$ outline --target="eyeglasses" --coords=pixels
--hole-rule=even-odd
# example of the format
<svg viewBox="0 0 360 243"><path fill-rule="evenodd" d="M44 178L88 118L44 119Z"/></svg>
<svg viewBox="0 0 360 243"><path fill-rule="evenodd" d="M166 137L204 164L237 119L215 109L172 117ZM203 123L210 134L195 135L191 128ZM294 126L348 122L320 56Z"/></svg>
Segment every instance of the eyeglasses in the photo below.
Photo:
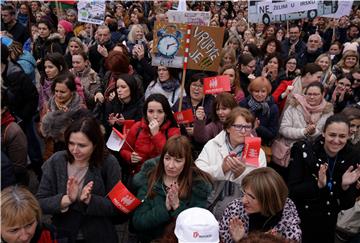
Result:
<svg viewBox="0 0 360 243"><path fill-rule="evenodd" d="M201 84L196 84L192 83L191 86L193 88L197 88L202 89L203 87L203 85Z"/></svg>
<svg viewBox="0 0 360 243"><path fill-rule="evenodd" d="M235 130L241 132L243 130L245 130L247 132L251 131L252 127L251 125L250 125L234 124L230 126L234 127Z"/></svg>
<svg viewBox="0 0 360 243"><path fill-rule="evenodd" d="M243 195L243 197L246 197L251 200L256 200L256 197L246 192L244 191L246 190L241 190L241 191Z"/></svg>
<svg viewBox="0 0 360 243"><path fill-rule="evenodd" d="M309 93L305 94L307 97L317 97L321 95L320 93Z"/></svg>

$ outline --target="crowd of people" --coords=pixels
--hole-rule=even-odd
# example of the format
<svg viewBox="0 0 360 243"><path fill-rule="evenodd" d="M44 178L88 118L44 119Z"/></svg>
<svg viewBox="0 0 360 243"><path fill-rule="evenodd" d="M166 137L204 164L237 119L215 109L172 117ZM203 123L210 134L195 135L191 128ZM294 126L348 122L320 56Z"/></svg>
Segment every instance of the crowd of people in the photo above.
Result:
<svg viewBox="0 0 360 243"><path fill-rule="evenodd" d="M179 1L106 1L104 23L100 25L79 22L76 1L57 3L50 1L1 1L1 215L1 238L3 242L107 242L224 242L255 242L354 243L360 241L360 8L354 2L350 14L337 19L319 17L266 24L248 22L248 1L186 1L187 10L211 12L210 26L225 29L218 71L188 70L182 84L182 70L165 66L152 66L154 25L156 21L168 22L166 11L178 9ZM123 213L113 204L107 195L120 180L142 203L129 214ZM214 95L204 94L204 78L225 75L229 77L231 90ZM244 156L247 137L261 137L257 168L248 164ZM125 141L119 151L108 150L106 143L114 130L124 134ZM174 114L180 108L192 110L193 122L179 124Z"/></svg>

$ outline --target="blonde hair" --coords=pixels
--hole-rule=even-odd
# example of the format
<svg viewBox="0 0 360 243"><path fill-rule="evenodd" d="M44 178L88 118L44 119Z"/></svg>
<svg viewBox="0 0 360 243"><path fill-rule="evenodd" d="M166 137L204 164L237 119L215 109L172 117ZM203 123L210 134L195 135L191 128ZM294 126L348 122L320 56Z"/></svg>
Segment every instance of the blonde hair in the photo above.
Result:
<svg viewBox="0 0 360 243"><path fill-rule="evenodd" d="M76 37L71 37L68 43L67 50L66 48L66 53L70 52L69 51L70 43L73 42L77 43L79 45L80 49L79 48L79 53L81 52L85 52L85 47L83 43L80 38Z"/></svg>
<svg viewBox="0 0 360 243"><path fill-rule="evenodd" d="M341 59L336 65L341 68L344 68L344 65L346 58L351 57L356 57L357 59L357 64L353 67L352 68L352 69L357 68L359 68L359 55L356 51L352 50L348 50L347 52L346 50Z"/></svg>
<svg viewBox="0 0 360 243"><path fill-rule="evenodd" d="M145 38L146 32L144 31L146 31L144 27L140 24L133 24L131 27L130 31L128 35L128 39L131 43L135 43L136 39L135 38L136 30L140 30L139 29L143 31L143 38L144 42L146 40Z"/></svg>
<svg viewBox="0 0 360 243"><path fill-rule="evenodd" d="M268 95L271 93L272 87L270 82L267 78L260 76L251 81L248 87L248 90L250 93L255 90L261 90L264 86L266 90Z"/></svg>
<svg viewBox="0 0 360 243"><path fill-rule="evenodd" d="M10 227L25 225L35 219L40 223L41 217L41 209L39 204L37 200L33 194L25 188L20 186L9 186L1 191L1 224Z"/></svg>
<svg viewBox="0 0 360 243"><path fill-rule="evenodd" d="M221 68L224 64L224 63L223 59L225 55L229 54L231 58L231 63L235 65L236 65L236 51L232 48L230 46L226 46L228 47L224 47L221 51L220 56L221 61L220 62L220 66Z"/></svg>
<svg viewBox="0 0 360 243"><path fill-rule="evenodd" d="M261 209L261 213L266 216L274 215L282 210L285 204L288 194L288 189L284 181L280 175L273 169L268 167L259 168L252 171L243 178L242 183L242 189L250 188L254 194L260 205Z"/></svg>

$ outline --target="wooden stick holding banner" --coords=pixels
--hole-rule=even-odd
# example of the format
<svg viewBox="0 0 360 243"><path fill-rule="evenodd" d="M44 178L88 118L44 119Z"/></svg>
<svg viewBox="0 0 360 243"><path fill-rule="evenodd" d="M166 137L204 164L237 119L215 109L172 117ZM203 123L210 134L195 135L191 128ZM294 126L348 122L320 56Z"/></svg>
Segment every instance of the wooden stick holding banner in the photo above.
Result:
<svg viewBox="0 0 360 243"><path fill-rule="evenodd" d="M183 95L184 91L185 79L189 53L190 45L191 28L191 24L188 24L187 26L186 39L184 55L183 68L182 77L180 94L179 101L179 106L178 111L181 112L182 108Z"/></svg>

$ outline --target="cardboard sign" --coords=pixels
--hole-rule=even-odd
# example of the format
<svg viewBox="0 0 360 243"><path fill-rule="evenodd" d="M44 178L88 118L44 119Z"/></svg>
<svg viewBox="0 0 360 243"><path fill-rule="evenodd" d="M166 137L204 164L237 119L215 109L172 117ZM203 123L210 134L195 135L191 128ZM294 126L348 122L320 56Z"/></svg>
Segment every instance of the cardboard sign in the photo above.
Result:
<svg viewBox="0 0 360 243"><path fill-rule="evenodd" d="M218 76L214 77L204 78L204 84L203 89L204 87L204 94L215 94L224 92L229 91L231 91L230 79L229 78L227 75L221 75L223 76Z"/></svg>
<svg viewBox="0 0 360 243"><path fill-rule="evenodd" d="M185 46L186 24L175 23L155 22L153 38L153 42L152 63L153 66L165 66L175 68L182 68L183 66L184 54Z"/></svg>
<svg viewBox="0 0 360 243"><path fill-rule="evenodd" d="M220 54L222 47L224 35L224 28L204 26L192 25L191 35L190 48L188 62L188 68L191 69L196 70L213 71L217 72L221 61Z"/></svg>
<svg viewBox="0 0 360 243"><path fill-rule="evenodd" d="M211 17L211 13L210 12L200 11L183 11L173 10L169 10L165 13L168 17L168 21L171 23L182 23L198 25L209 26Z"/></svg>
<svg viewBox="0 0 360 243"><path fill-rule="evenodd" d="M191 36L188 54L187 68L195 70L210 71L217 71L221 60L220 53L222 48L224 33L224 28L195 25L191 25L190 37ZM154 66L164 66L184 69L185 38L187 31L187 24L158 22L155 21L153 41L152 64Z"/></svg>
<svg viewBox="0 0 360 243"><path fill-rule="evenodd" d="M106 144L107 147L111 150L119 152L125 142L125 136L118 131L114 127L110 135Z"/></svg>
<svg viewBox="0 0 360 243"><path fill-rule="evenodd" d="M259 137L245 137L245 144L244 149L242 154L242 158L245 163L250 166L256 167L257 169L259 166L259 157L261 145L261 138Z"/></svg>
<svg viewBox="0 0 360 243"><path fill-rule="evenodd" d="M193 114L192 109L188 109L180 112L176 112L175 111L174 116L178 124L182 124L189 123L193 122Z"/></svg>
<svg viewBox="0 0 360 243"><path fill-rule="evenodd" d="M120 180L108 194L108 196L114 205L123 212L127 214L131 212L138 207L141 203L141 201L137 198L130 192L128 190Z"/></svg>
<svg viewBox="0 0 360 243"><path fill-rule="evenodd" d="M105 13L105 6L106 6L105 2L97 1L87 1L82 0L77 3L78 12L78 21L81 22L89 23L93 24L100 25L104 23Z"/></svg>

